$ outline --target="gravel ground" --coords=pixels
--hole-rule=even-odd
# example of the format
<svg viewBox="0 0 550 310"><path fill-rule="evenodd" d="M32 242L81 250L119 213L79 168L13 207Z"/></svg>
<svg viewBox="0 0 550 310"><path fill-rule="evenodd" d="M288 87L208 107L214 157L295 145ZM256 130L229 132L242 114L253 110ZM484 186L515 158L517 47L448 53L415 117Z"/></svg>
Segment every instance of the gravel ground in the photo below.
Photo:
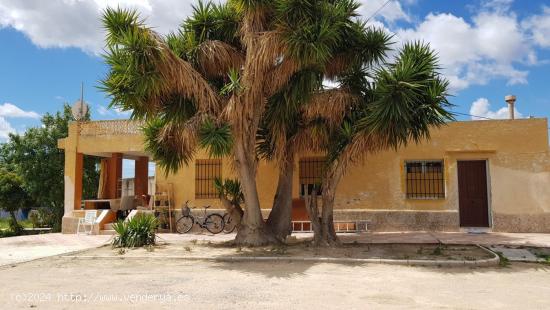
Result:
<svg viewBox="0 0 550 310"><path fill-rule="evenodd" d="M358 309L422 309L433 308L456 309L550 309L550 266L515 263L505 268L432 268L380 265L376 264L360 265L294 262L220 263L166 259L123 260L103 259L86 260L52 257L36 261L0 268L2 287L0 291L0 304L2 309L104 309L175 309L320 309L335 308Z"/></svg>

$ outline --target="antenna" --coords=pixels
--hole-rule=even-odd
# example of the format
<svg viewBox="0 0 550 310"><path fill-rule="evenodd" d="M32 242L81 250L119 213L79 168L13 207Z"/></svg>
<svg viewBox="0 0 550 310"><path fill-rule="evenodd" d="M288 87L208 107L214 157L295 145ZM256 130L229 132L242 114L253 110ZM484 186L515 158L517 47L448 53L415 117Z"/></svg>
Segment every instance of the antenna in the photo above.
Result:
<svg viewBox="0 0 550 310"><path fill-rule="evenodd" d="M81 120L85 117L87 113L89 108L87 104L84 101L84 85L82 81L81 83L81 98L73 105L72 110L73 117L74 117L76 121L80 121Z"/></svg>

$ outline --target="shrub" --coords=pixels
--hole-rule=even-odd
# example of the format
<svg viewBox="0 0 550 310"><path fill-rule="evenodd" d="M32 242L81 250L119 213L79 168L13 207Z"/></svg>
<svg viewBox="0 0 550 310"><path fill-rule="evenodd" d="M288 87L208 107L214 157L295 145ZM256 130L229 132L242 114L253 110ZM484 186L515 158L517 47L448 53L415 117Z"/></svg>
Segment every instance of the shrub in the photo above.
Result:
<svg viewBox="0 0 550 310"><path fill-rule="evenodd" d="M37 210L31 210L28 215L28 218L31 223L32 223L33 227L33 228L40 227L41 227L42 223L42 222L39 211Z"/></svg>
<svg viewBox="0 0 550 310"><path fill-rule="evenodd" d="M59 218L58 210L50 208L41 208L37 210L39 214L40 223L42 227L49 227L53 229L55 231L57 231L56 227L60 225ZM63 208L60 212L64 212Z"/></svg>
<svg viewBox="0 0 550 310"><path fill-rule="evenodd" d="M8 222L10 231L11 231L16 235L21 235L24 229L21 225L21 224L17 222L18 221L13 218L10 218Z"/></svg>
<svg viewBox="0 0 550 310"><path fill-rule="evenodd" d="M148 245L154 245L156 241L156 235L155 231L158 225L158 220L152 214L138 214L128 221L119 221L113 225L113 228L117 234L112 242L112 247L127 247L129 248L140 247Z"/></svg>

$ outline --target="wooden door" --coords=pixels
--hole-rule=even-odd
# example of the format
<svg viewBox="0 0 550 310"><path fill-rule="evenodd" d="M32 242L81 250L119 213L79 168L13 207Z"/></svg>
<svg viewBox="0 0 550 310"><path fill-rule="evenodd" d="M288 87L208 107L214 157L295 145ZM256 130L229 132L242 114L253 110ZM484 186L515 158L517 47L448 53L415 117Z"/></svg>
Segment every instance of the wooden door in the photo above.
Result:
<svg viewBox="0 0 550 310"><path fill-rule="evenodd" d="M460 227L489 227L488 192L486 160L477 160L475 161L458 161L458 178L459 200Z"/></svg>

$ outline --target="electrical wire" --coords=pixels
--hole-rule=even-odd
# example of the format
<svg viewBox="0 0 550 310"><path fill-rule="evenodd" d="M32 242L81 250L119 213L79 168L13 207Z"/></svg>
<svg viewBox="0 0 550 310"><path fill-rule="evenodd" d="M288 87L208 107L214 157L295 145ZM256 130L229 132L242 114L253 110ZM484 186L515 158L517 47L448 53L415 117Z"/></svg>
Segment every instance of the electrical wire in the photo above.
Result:
<svg viewBox="0 0 550 310"><path fill-rule="evenodd" d="M366 21L367 24L374 16L375 16L385 7L386 7L387 4L393 0L387 0L384 4L377 9Z"/></svg>

